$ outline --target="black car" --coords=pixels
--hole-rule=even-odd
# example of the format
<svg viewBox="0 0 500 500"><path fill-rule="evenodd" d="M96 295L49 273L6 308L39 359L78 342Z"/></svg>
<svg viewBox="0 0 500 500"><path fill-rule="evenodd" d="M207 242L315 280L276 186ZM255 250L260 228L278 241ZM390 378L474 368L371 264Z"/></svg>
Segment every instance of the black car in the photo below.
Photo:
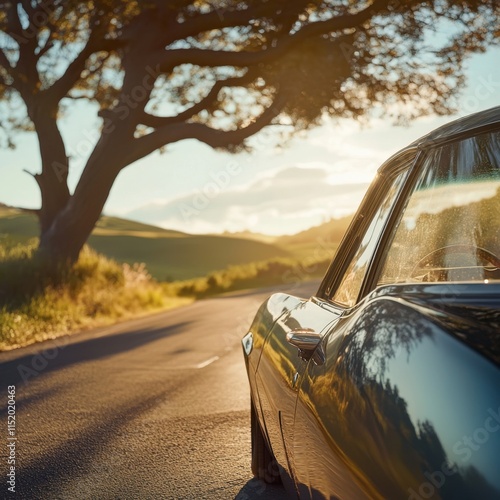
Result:
<svg viewBox="0 0 500 500"><path fill-rule="evenodd" d="M282 480L291 498L392 499L464 498L477 499L500 498L500 106L456 121L437 129L391 157L380 168L348 230L316 295L307 300L280 293L272 295L260 308L242 345L251 389L252 439L252 468L255 476L269 482Z"/></svg>

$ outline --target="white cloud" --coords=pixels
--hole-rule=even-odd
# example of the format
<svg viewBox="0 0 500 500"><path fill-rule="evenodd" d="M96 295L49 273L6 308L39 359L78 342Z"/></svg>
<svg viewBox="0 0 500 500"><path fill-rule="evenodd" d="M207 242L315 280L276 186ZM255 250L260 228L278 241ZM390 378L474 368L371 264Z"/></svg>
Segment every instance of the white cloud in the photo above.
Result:
<svg viewBox="0 0 500 500"><path fill-rule="evenodd" d="M335 183L335 170L329 164L313 164L280 168L264 174L245 186L229 184L225 189L215 189L207 184L201 188L187 195L159 203L155 201L127 213L127 217L165 227L195 233L249 230L271 234L291 234L320 223L332 217L336 217L351 213L356 209L367 187L367 182L360 182L359 176L346 184Z"/></svg>

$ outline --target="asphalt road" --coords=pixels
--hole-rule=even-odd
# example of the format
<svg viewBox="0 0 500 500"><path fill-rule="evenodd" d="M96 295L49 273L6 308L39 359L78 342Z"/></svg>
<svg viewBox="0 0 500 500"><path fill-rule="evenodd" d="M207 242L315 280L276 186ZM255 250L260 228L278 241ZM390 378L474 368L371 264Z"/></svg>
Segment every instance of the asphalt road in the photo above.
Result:
<svg viewBox="0 0 500 500"><path fill-rule="evenodd" d="M197 302L186 307L6 353L0 353L0 407L1 471L0 498L47 499L236 499L283 500L286 496L282 487L272 487L252 479L250 468L249 393L240 343L259 305L270 293L270 289ZM15 384L16 424L13 435L17 440L8 440L7 389ZM9 492L6 485L8 444L15 442L15 495ZM309 297L317 288L317 282L295 288L293 294Z"/></svg>

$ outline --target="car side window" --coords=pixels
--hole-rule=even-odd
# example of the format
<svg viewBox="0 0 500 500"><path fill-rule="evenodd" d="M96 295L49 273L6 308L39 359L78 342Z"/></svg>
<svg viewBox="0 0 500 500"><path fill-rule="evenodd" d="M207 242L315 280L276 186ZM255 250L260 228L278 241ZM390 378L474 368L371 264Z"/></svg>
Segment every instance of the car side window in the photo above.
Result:
<svg viewBox="0 0 500 500"><path fill-rule="evenodd" d="M381 235L384 229L399 192L409 171L405 170L391 180L383 179L379 179L375 192L380 189L385 189L386 191L378 207L373 214L372 218L351 261L346 270L340 283L331 299L336 302L349 307L353 306L357 300L370 262L377 247ZM387 188L387 183L391 184Z"/></svg>
<svg viewBox="0 0 500 500"><path fill-rule="evenodd" d="M392 238L378 283L383 284L391 283L485 281L500 279L500 132L485 133L433 149L424 159L420 173Z"/></svg>

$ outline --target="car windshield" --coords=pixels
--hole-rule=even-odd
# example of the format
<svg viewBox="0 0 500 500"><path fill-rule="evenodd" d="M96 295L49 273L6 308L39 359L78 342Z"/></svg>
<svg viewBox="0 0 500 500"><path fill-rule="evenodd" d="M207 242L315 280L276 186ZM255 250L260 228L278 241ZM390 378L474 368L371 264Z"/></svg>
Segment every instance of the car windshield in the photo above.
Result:
<svg viewBox="0 0 500 500"><path fill-rule="evenodd" d="M483 134L434 149L425 158L419 177L409 198L390 245L379 283L453 281L487 281L500 279L500 132Z"/></svg>

